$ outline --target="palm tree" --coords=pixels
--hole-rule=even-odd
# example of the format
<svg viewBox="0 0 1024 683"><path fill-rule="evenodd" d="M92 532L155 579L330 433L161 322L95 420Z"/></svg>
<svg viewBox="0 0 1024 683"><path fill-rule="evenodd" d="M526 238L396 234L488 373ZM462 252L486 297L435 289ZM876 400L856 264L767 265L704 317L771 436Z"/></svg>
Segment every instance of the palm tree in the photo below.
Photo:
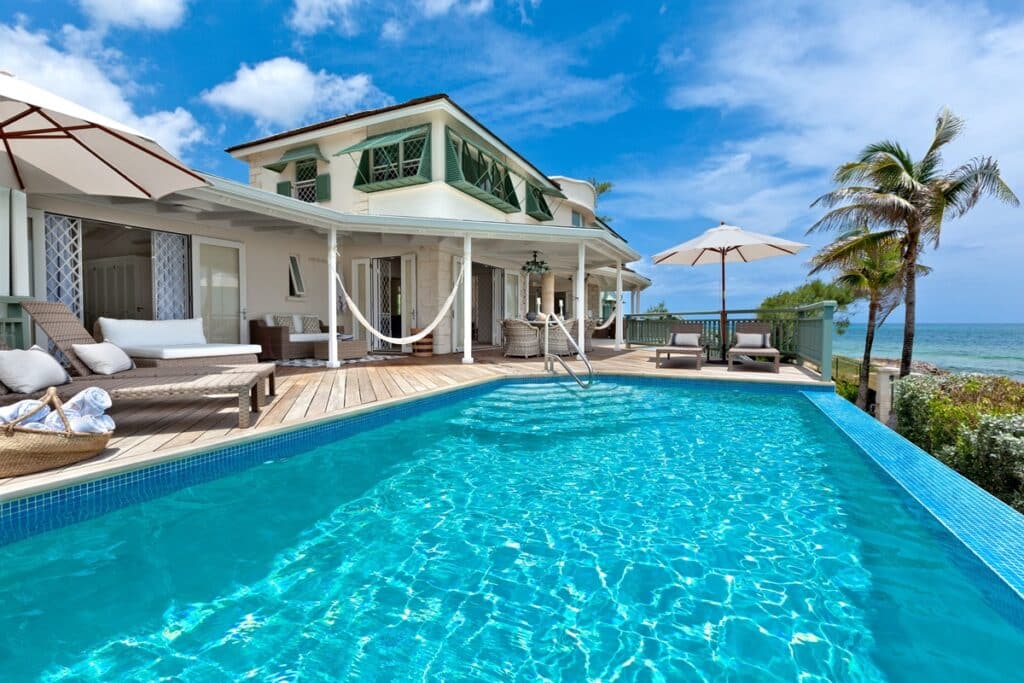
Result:
<svg viewBox="0 0 1024 683"><path fill-rule="evenodd" d="M1002 178L997 161L990 157L976 157L949 172L942 168L942 148L962 134L965 122L946 108L938 115L933 139L925 155L916 162L904 147L893 141L884 141L867 146L855 161L839 166L833 177L839 188L818 198L811 206L822 205L831 209L808 231L829 230L847 233L862 225L870 225L883 237L898 239L901 248L903 301L905 305L905 324L900 369L901 377L910 373L915 332L917 261L923 246L930 242L934 247L938 246L944 219L961 217L974 207L982 196L991 196L1011 206L1019 206L1019 200Z"/></svg>
<svg viewBox="0 0 1024 683"><path fill-rule="evenodd" d="M588 182L595 188L595 209L601 197L609 192L613 189L614 185L613 181L599 181L594 177L589 177ZM602 215L595 216L604 223L610 223L612 219L610 216Z"/></svg>
<svg viewBox="0 0 1024 683"><path fill-rule="evenodd" d="M868 315L864 349L859 371L856 405L866 411L872 350L876 329L902 301L903 281L903 263L900 241L887 232L873 232L866 226L861 226L841 236L833 243L823 248L811 261L813 275L825 270L833 270L839 272L834 284L848 289L868 301ZM930 272L927 267L918 264L917 269L919 276Z"/></svg>

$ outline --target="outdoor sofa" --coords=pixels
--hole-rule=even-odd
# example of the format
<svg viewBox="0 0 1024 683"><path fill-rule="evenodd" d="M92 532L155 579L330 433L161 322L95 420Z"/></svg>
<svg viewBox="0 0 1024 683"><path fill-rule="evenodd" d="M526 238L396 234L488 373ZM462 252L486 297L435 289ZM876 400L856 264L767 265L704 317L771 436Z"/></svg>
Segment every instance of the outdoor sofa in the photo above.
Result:
<svg viewBox="0 0 1024 683"><path fill-rule="evenodd" d="M662 367L662 358L669 359L673 355L694 356L697 371L701 370L705 351L705 343L703 337L704 325L700 322L682 322L673 324L670 328L666 345L656 349L655 360L656 367Z"/></svg>
<svg viewBox="0 0 1024 683"><path fill-rule="evenodd" d="M126 352L139 367L168 367L213 364L237 364L256 363L261 350L259 344L209 343L204 335L202 318L174 320L148 320L118 319L101 317L96 320L96 340L112 342Z"/></svg>
<svg viewBox="0 0 1024 683"><path fill-rule="evenodd" d="M781 352L772 346L771 334L772 330L770 322L758 321L739 321L735 324L733 344L727 353L728 370L732 370L735 358L742 356L754 358L769 358L773 364L773 372L780 373Z"/></svg>
<svg viewBox="0 0 1024 683"><path fill-rule="evenodd" d="M328 328L314 315L288 314L266 314L260 318L249 321L250 340L261 346L260 360L289 360L315 357L318 347L325 348L329 338ZM367 345L365 341L353 340L352 335L346 335L343 328L339 326L338 355L340 359L359 358L367 354Z"/></svg>

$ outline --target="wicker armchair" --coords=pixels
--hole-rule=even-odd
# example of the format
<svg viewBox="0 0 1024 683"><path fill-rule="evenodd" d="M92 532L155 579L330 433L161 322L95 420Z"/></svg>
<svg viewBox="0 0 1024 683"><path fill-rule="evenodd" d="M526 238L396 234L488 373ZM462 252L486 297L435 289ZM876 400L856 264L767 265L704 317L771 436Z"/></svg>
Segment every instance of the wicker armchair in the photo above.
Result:
<svg viewBox="0 0 1024 683"><path fill-rule="evenodd" d="M541 352L539 334L536 328L523 321L509 319L502 322L504 345L504 356L511 356L524 357L539 356Z"/></svg>
<svg viewBox="0 0 1024 683"><path fill-rule="evenodd" d="M250 339L253 343L262 345L263 352L260 356L260 360L287 360L313 357L315 341L290 342L290 328L283 326L275 326L267 325L263 319L253 319L249 321L250 331ZM320 322L320 332L327 332L327 326ZM339 334L344 333L344 328L339 325L338 330Z"/></svg>
<svg viewBox="0 0 1024 683"><path fill-rule="evenodd" d="M549 328L548 333L549 337L548 342L548 352L555 355L563 356L575 353L575 349L572 345L560 326L554 325ZM569 334L575 342L577 335L577 322L576 319L564 322L565 327Z"/></svg>
<svg viewBox="0 0 1024 683"><path fill-rule="evenodd" d="M584 326L584 352L590 354L593 350L593 337L597 326L597 322L591 319L586 319Z"/></svg>

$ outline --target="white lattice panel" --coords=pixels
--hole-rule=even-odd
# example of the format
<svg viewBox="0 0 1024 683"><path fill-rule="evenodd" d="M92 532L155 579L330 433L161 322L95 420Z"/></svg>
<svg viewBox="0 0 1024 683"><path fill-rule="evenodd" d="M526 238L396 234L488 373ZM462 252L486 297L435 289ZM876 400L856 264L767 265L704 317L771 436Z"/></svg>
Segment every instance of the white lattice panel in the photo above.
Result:
<svg viewBox="0 0 1024 683"><path fill-rule="evenodd" d="M184 319L188 317L189 286L188 277L188 238L184 235L162 232L152 232L151 236L154 318L160 320Z"/></svg>
<svg viewBox="0 0 1024 683"><path fill-rule="evenodd" d="M82 244L82 228L81 219L57 214L46 213L44 221L46 285L46 298L50 301L63 303L81 319L83 311Z"/></svg>

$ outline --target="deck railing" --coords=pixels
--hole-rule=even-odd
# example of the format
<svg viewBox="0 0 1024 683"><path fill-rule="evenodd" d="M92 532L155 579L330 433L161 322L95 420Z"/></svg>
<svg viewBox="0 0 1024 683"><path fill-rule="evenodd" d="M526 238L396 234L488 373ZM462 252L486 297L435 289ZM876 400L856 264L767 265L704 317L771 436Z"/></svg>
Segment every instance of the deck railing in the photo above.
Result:
<svg viewBox="0 0 1024 683"><path fill-rule="evenodd" d="M824 301L802 307L778 309L739 309L727 310L726 340L731 340L738 322L756 320L771 324L773 345L782 353L784 359L810 362L819 368L823 379L831 381L833 318L836 302ZM624 336L628 346L639 345L662 345L666 343L671 325L682 320L703 323L704 340L708 347L708 360L722 360L720 328L720 311L692 311L686 312L651 313L625 315Z"/></svg>
<svg viewBox="0 0 1024 683"><path fill-rule="evenodd" d="M19 303L29 297L0 296L0 341L9 348L16 349L28 348L31 338L31 331L30 320Z"/></svg>

